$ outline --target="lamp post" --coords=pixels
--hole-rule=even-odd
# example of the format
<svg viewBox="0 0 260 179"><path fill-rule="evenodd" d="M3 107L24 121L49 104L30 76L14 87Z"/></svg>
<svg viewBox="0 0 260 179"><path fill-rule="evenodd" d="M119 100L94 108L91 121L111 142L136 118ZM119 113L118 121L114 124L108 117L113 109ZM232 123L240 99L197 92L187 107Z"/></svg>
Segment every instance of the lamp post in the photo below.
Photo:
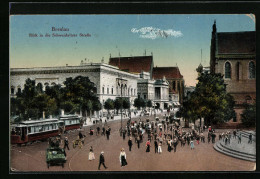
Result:
<svg viewBox="0 0 260 179"><path fill-rule="evenodd" d="M123 105L122 96L122 86L123 88L122 84L120 85L121 91L121 103L122 101L121 108L121 129L120 136L122 136L122 129L123 131L122 126L122 109Z"/></svg>

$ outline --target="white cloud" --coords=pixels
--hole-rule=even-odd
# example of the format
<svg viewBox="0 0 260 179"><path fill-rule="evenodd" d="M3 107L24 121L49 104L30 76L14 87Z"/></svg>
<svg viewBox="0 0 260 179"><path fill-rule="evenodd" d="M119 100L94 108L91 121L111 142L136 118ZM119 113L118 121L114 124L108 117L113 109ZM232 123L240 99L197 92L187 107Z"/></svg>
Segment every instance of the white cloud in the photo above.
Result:
<svg viewBox="0 0 260 179"><path fill-rule="evenodd" d="M172 29L162 30L158 28L150 27L143 27L139 29L135 28L132 28L131 31L132 33L136 33L139 34L139 37L142 38L154 39L159 38L177 37L182 37L183 35L181 31L176 31Z"/></svg>

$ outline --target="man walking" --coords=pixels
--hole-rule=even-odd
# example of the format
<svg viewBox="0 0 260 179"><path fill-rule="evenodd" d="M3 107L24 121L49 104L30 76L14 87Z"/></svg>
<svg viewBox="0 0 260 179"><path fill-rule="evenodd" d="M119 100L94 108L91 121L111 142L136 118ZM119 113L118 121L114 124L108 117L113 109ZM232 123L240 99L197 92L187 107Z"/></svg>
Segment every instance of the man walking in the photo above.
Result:
<svg viewBox="0 0 260 179"><path fill-rule="evenodd" d="M133 144L132 141L131 136L128 141L129 151L131 151L131 148Z"/></svg>
<svg viewBox="0 0 260 179"><path fill-rule="evenodd" d="M99 135L100 129L99 125L96 129L97 131L96 135Z"/></svg>
<svg viewBox="0 0 260 179"><path fill-rule="evenodd" d="M249 139L248 143L252 143L252 134L250 132Z"/></svg>
<svg viewBox="0 0 260 179"><path fill-rule="evenodd" d="M154 140L155 152L156 153L158 153L158 144L157 140Z"/></svg>
<svg viewBox="0 0 260 179"><path fill-rule="evenodd" d="M140 136L138 135L137 140L137 144L139 150L140 147Z"/></svg>
<svg viewBox="0 0 260 179"><path fill-rule="evenodd" d="M70 151L69 146L69 142L67 137L65 137L64 144L64 151L67 146L68 151L69 149Z"/></svg>
<svg viewBox="0 0 260 179"><path fill-rule="evenodd" d="M98 170L100 170L101 163L103 165L106 170L108 167L106 167L104 162L105 162L104 154L103 150L100 155L99 162Z"/></svg>
<svg viewBox="0 0 260 179"><path fill-rule="evenodd" d="M107 140L109 140L110 130L108 128L106 131Z"/></svg>
<svg viewBox="0 0 260 179"><path fill-rule="evenodd" d="M240 143L241 145L241 132L238 136L238 145Z"/></svg>

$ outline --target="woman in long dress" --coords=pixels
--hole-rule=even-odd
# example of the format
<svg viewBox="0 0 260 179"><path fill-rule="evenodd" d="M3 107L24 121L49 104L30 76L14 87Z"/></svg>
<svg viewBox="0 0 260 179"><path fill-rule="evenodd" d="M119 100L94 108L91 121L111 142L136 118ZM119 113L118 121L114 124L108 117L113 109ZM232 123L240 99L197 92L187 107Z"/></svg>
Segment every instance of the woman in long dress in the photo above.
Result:
<svg viewBox="0 0 260 179"><path fill-rule="evenodd" d="M161 145L162 145L159 141L158 152L160 155L162 152L162 150Z"/></svg>
<svg viewBox="0 0 260 179"><path fill-rule="evenodd" d="M122 167L126 165L127 165L126 156L126 152L125 154L124 148L122 148L120 154L119 158L121 166Z"/></svg>
<svg viewBox="0 0 260 179"><path fill-rule="evenodd" d="M93 151L93 147L91 146L89 154L89 160L91 161L95 159L94 152Z"/></svg>
<svg viewBox="0 0 260 179"><path fill-rule="evenodd" d="M190 142L191 150L194 149L194 141L192 139Z"/></svg>
<svg viewBox="0 0 260 179"><path fill-rule="evenodd" d="M146 152L150 152L150 144L151 146L150 141L149 139L146 143Z"/></svg>

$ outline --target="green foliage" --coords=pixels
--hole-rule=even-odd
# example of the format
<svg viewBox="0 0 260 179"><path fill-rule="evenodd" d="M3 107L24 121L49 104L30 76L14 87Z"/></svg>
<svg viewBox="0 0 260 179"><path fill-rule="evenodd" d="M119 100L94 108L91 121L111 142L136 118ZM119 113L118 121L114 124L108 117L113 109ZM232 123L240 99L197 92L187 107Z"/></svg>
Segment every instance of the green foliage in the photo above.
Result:
<svg viewBox="0 0 260 179"><path fill-rule="evenodd" d="M247 127L254 127L256 123L256 104L244 104L245 108L245 109L241 115L241 119L243 124Z"/></svg>
<svg viewBox="0 0 260 179"><path fill-rule="evenodd" d="M68 113L74 113L80 110L84 111L85 110L89 111L93 110L97 110L97 111L101 109L101 105L96 95L96 88L92 82L86 77L79 76L75 78L67 78L64 83L65 87L61 87L61 85L47 86L43 93L41 82L36 87L35 80L27 79L25 83L24 88L21 92L16 94L17 98L11 98L11 115L18 115L24 120L28 120L28 118L41 118L44 110L46 117L53 114L58 114L60 108L62 108Z"/></svg>
<svg viewBox="0 0 260 179"><path fill-rule="evenodd" d="M109 109L110 110L114 109L114 101L112 99L108 98L105 102L104 107L107 111L108 110L109 113Z"/></svg>
<svg viewBox="0 0 260 179"><path fill-rule="evenodd" d="M102 106L102 104L98 101L100 100L95 100L92 105L92 109L95 111L97 111L101 110Z"/></svg>
<svg viewBox="0 0 260 179"><path fill-rule="evenodd" d="M149 100L147 102L147 107L151 108L152 106L152 102L153 101Z"/></svg>
<svg viewBox="0 0 260 179"><path fill-rule="evenodd" d="M114 106L116 110L122 109L121 108L123 105L123 99L121 98L116 98L114 102Z"/></svg>
<svg viewBox="0 0 260 179"><path fill-rule="evenodd" d="M95 104L95 109L100 109L98 97L97 99L96 94L96 88L93 82L90 81L88 77L78 76L74 78L74 79L70 77L71 78L66 78L66 80L64 83L65 86L62 91L62 101L64 102L68 102L69 100L69 103L65 103L67 108L66 107L65 112L75 112L80 110L85 111L85 110L90 111L94 109L92 104Z"/></svg>
<svg viewBox="0 0 260 179"><path fill-rule="evenodd" d="M180 110L178 115L183 117L191 121L194 121L199 118L204 118L207 124L213 124L222 123L229 120L233 117L234 113L233 106L234 108L234 101L231 95L226 93L226 87L224 83L223 76L220 74L209 74L201 73L198 78L198 83L194 91L190 94L189 98L184 98L183 106Z"/></svg>
<svg viewBox="0 0 260 179"><path fill-rule="evenodd" d="M130 102L128 98L123 98L123 108L125 109L129 109L130 107Z"/></svg>

